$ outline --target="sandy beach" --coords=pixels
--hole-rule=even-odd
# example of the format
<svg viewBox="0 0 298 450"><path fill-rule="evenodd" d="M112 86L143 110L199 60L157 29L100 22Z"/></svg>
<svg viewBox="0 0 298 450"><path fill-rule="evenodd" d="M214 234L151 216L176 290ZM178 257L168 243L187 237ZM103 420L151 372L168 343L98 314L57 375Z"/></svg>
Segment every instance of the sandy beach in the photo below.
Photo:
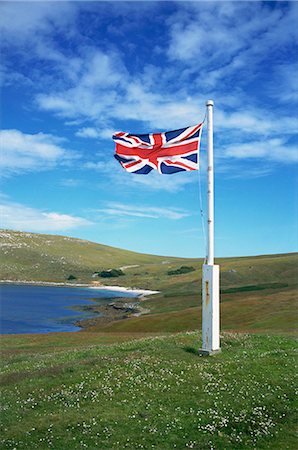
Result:
<svg viewBox="0 0 298 450"><path fill-rule="evenodd" d="M114 286L109 286L97 284L96 285L92 284L84 284L61 282L52 282L36 281L30 280L32 281L16 280L0 280L0 284L25 284L43 286L54 286L79 287L79 288L83 287L96 290L110 290L123 293L135 294L139 296L151 295L159 293L159 291L147 290L135 288L128 287Z"/></svg>
<svg viewBox="0 0 298 450"><path fill-rule="evenodd" d="M88 286L92 289L109 290L111 290L116 291L124 293L131 293L136 294L140 296L150 295L159 293L160 291L147 290L134 288L130 288L117 286L104 286L98 285L100 286L95 286L91 285L93 286Z"/></svg>

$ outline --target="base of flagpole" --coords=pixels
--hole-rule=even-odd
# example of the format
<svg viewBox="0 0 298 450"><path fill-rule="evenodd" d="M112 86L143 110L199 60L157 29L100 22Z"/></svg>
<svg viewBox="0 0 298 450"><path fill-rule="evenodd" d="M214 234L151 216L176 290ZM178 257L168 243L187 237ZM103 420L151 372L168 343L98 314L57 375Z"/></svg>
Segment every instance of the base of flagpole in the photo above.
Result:
<svg viewBox="0 0 298 450"><path fill-rule="evenodd" d="M198 350L198 354L201 356L211 356L215 355L219 353L221 353L221 349L219 348L220 349L212 350L208 350L200 349Z"/></svg>

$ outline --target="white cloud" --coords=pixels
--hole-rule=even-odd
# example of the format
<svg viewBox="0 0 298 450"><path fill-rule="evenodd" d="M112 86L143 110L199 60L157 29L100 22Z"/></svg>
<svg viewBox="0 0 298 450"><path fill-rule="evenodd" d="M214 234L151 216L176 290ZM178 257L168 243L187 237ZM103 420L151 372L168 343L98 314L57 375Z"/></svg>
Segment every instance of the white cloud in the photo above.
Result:
<svg viewBox="0 0 298 450"><path fill-rule="evenodd" d="M143 186L149 190L158 190L168 192L175 193L182 190L189 185L198 181L198 177L197 172L188 172L170 175L169 176L160 174L155 171L145 176L139 175L127 174L127 180L132 185L139 188Z"/></svg>
<svg viewBox="0 0 298 450"><path fill-rule="evenodd" d="M19 85L23 84L42 88L56 85L59 79L76 81L82 60L69 52L65 53L58 46L52 36L56 33L62 33L65 40L73 41L78 35L76 23L80 7L77 2L58 2L39 1L25 2L2 2L1 9L0 29L3 46L7 48L9 52L14 52L21 61L26 63L30 70L26 70L26 65L22 64L21 73L17 72L15 61L11 62L9 57L3 70L3 80L6 85L11 85L15 80ZM43 69L37 69L36 60L43 62ZM48 70L51 66L52 75L44 67L44 63L48 64Z"/></svg>
<svg viewBox="0 0 298 450"><path fill-rule="evenodd" d="M43 133L33 134L25 134L18 130L2 130L0 132L1 152L0 165L4 175L9 175L13 173L23 172L35 170L45 170L53 167L59 163L65 162L66 160L78 156L65 149L60 144L65 140L55 136Z"/></svg>
<svg viewBox="0 0 298 450"><path fill-rule="evenodd" d="M92 222L80 217L54 212L47 212L29 207L21 204L5 201L0 205L1 219L1 225L3 228L14 229L21 231L44 232L54 232L68 230L92 224Z"/></svg>
<svg viewBox="0 0 298 450"><path fill-rule="evenodd" d="M242 168L237 165L237 170L231 170L231 166L230 168L230 172L226 171L225 176L226 178L231 179L253 179L265 177L271 174L274 168L270 167L254 167L248 166L242 167Z"/></svg>
<svg viewBox="0 0 298 450"><path fill-rule="evenodd" d="M71 86L67 83L64 89L38 95L36 99L37 103L41 109L54 112L65 118L75 118L86 117L95 120L102 115L101 120L101 124L106 122L108 109L114 110L116 106L119 95L118 90L123 88L127 82L127 72L119 54L113 50L106 53L98 49L94 49L89 48L79 60L78 66L80 69L70 82ZM105 124L102 128L106 128Z"/></svg>
<svg viewBox="0 0 298 450"><path fill-rule="evenodd" d="M34 2L7 2L1 3L1 20L0 25L3 38L13 43L17 41L23 42L28 39L34 45L32 38L34 34L45 34L50 32L53 28L65 30L65 26L74 20L77 8L70 2L64 2L60 3L58 8L50 2L45 2L38 1Z"/></svg>
<svg viewBox="0 0 298 450"><path fill-rule="evenodd" d="M102 139L111 140L114 133L115 133L115 129L111 128L101 128L99 132L99 137Z"/></svg>
<svg viewBox="0 0 298 450"><path fill-rule="evenodd" d="M173 60L187 81L192 76L192 85L198 88L198 92L209 92L226 114L232 109L240 111L247 128L249 116L259 122L256 131L261 133L268 128L268 111L273 98L288 103L288 115L295 114L295 100L297 103L297 69L294 56L287 61L287 66L283 67L285 55L292 51L298 38L297 28L298 12L297 2L288 2L282 6L275 8L268 2L180 2L180 7L176 14L169 17L168 22L170 41L167 54L169 59ZM269 113L270 131L280 120L290 122L282 117L285 113L276 106ZM248 112L254 105L258 105L256 118ZM292 120L291 133L297 125ZM262 102L269 93L271 100ZM234 127L231 121L229 129ZM265 125L261 128L261 120Z"/></svg>
<svg viewBox="0 0 298 450"><path fill-rule="evenodd" d="M86 43L77 28L76 40L77 48L66 55L55 45L54 41L48 42L47 37L55 29L66 29L65 22L71 25L70 33L74 32L78 10L84 6L65 5L65 18L60 18L46 6L39 6L26 17L13 24L11 33L5 25L5 34L11 35L24 26L26 34L39 33L39 38L34 46L34 52L40 59L47 58L54 62L55 72L59 66L59 84L52 75L52 81L41 89L35 99L40 109L53 113L65 119L72 119L72 126L88 122L89 126L78 129L75 133L80 138L110 139L114 131L112 126L119 121L130 120L135 124L133 129L122 131L143 132L173 129L192 124L203 119L205 111L205 100L210 92L215 99L215 130L229 130L229 140L239 142L239 145L246 145L252 132L270 140L294 133L297 129L296 120L277 111L269 111L238 86L231 92L230 84L237 78L239 85L246 83L248 78L253 81L265 55L272 55L272 48L281 50L293 37L294 32L295 6L290 5L285 8L272 8L260 2L246 3L238 2L178 2L176 6L177 13L169 16L165 24L170 40L165 42L160 51L175 63L175 71L172 63L158 68L149 64L137 72L131 70L127 59L113 47L103 49ZM188 183L163 177L158 178L154 176L136 178L126 182L175 192ZM87 162L84 167L108 172L109 168L107 162ZM293 96L294 82L289 89L279 90L279 98L286 100ZM286 73L293 80L294 76L290 63ZM268 152L263 152L263 159L272 159ZM180 87L172 92L171 85ZM10 14L8 24L13 19ZM226 89L226 80L230 90ZM61 13L61 8L54 8ZM102 14L107 12L103 7Z"/></svg>
<svg viewBox="0 0 298 450"><path fill-rule="evenodd" d="M297 133L297 119L293 117L282 116L278 118L270 112L251 107L246 110L242 109L235 112L227 112L223 109L215 109L214 118L214 126L220 128L237 131L242 133L252 133L262 135L274 134L275 136L279 134L288 134Z"/></svg>
<svg viewBox="0 0 298 450"><path fill-rule="evenodd" d="M99 133L97 129L92 127L86 127L79 129L75 134L76 136L86 138L97 138L99 137Z"/></svg>
<svg viewBox="0 0 298 450"><path fill-rule="evenodd" d="M100 139L110 139L114 131L112 127L107 125L119 120L129 120L144 124L138 125L138 129L122 130L132 132L142 132L174 129L193 124L204 119L206 97L202 95L192 96L187 96L183 89L177 92L175 97L152 87L146 76L142 79L142 73L138 76L129 76L121 67L114 67L113 55L108 56L101 52L96 52L92 57L98 62L94 63L86 61L82 66L88 66L77 82L71 87L61 91L38 95L37 101L40 108L49 111L66 118L88 120L94 123L97 127L85 127L78 130L75 135L82 137ZM235 106L235 97L223 95L217 92L219 100L215 105L215 127L243 133L256 133L262 135L290 134L297 130L297 123L294 117L278 115L274 111L269 112L259 107L254 107L249 103L249 99L243 100L243 94L235 95L239 103ZM104 78L111 78L112 85L107 92ZM102 69L99 63L101 57L104 61ZM103 69L103 76L97 75ZM234 105L234 112L230 109Z"/></svg>
<svg viewBox="0 0 298 450"><path fill-rule="evenodd" d="M83 164L84 169L95 170L108 176L110 181L115 185L117 185L134 189L142 189L146 191L161 191L175 193L182 190L190 184L198 182L198 176L196 171L180 173L172 176L159 174L157 171L153 171L146 175L132 174L125 171L113 157L106 161L100 160L101 156L99 154L98 158L99 160L95 162L90 161Z"/></svg>
<svg viewBox="0 0 298 450"><path fill-rule="evenodd" d="M223 128L236 133L257 133L272 138L278 134L289 134L297 129L297 125L292 117L284 117L273 110L270 114L260 106L253 107L254 100L237 87L233 93L226 95L225 82L230 83L237 73L239 83L247 82L247 74L239 78L240 70L249 71L253 80L255 72L265 55L271 54L271 48L279 48L293 38L294 7L290 6L282 12L281 8L273 9L264 4L235 2L203 2L197 3L179 2L177 6L177 13L170 16L165 24L169 31L170 41L165 43L162 51L179 64L179 70L174 71L171 64L163 68L157 68L149 64L144 66L142 71L131 72L127 61L115 48L106 50L89 46L84 47L84 51L78 52L79 56L63 57L60 66L65 72L67 82L61 78L58 87L52 84L35 98L40 109L51 112L63 118L83 121L87 119L92 125L75 131L76 136L84 138L110 139L113 132L112 124L125 120L135 121L137 129L123 130L133 132L141 132L173 129L192 124L204 119L206 94L210 91L217 101L215 108L215 128ZM174 79L178 79L180 88L173 93L168 88ZM191 95L196 87L199 94ZM283 33L288 28L291 33ZM247 140L243 135L243 144Z"/></svg>
<svg viewBox="0 0 298 450"><path fill-rule="evenodd" d="M187 212L178 208L170 208L152 207L144 205L143 206L127 205L125 204L112 202L108 204L106 208L99 210L103 214L115 216L127 216L145 218L151 218L156 219L165 218L171 220L177 220L191 215Z"/></svg>
<svg viewBox="0 0 298 450"><path fill-rule="evenodd" d="M81 118L91 120L96 124L96 129L81 129L76 134L81 137L97 137L109 140L115 130L110 126L106 127L105 123L112 123L118 120L131 120L143 123L151 130L164 130L180 128L184 126L191 125L203 120L205 111L205 101L204 97L187 98L182 94L178 94L175 101L172 96L164 93L153 93L149 88L133 78L125 80L125 76L121 81L122 87L116 86L107 92L104 85L90 86L84 85L82 80L78 81L75 87L58 92L38 95L36 100L40 109L52 112L64 118ZM128 130L135 132L140 130Z"/></svg>
<svg viewBox="0 0 298 450"><path fill-rule="evenodd" d="M268 91L273 99L275 98L285 103L290 104L298 102L298 82L297 78L298 68L298 62L293 62L295 63L281 64L276 66L268 87Z"/></svg>
<svg viewBox="0 0 298 450"><path fill-rule="evenodd" d="M26 86L27 89L31 88L35 85L34 84L30 78L19 72L12 70L14 69L9 70L4 63L0 64L0 85L13 86L17 85L21 85Z"/></svg>
<svg viewBox="0 0 298 450"><path fill-rule="evenodd" d="M240 143L237 145L232 145L227 147L224 151L225 157L231 157L240 159L263 158L261 159L267 158L266 159L278 162L289 163L298 162L298 149L280 139L270 139L266 140L254 141L247 143Z"/></svg>
<svg viewBox="0 0 298 450"><path fill-rule="evenodd" d="M208 67L212 71L216 65L219 68L231 65L239 68L253 55L252 61L254 68L258 63L260 58L264 58L270 48L278 49L295 36L297 27L295 27L297 9L295 5L290 5L285 9L277 8L273 9L269 4L258 2L206 2L192 3L184 2L177 13L168 20L170 35L170 43L167 55L172 59L187 62L192 66L194 58L204 68ZM253 69L246 66L246 70Z"/></svg>
<svg viewBox="0 0 298 450"><path fill-rule="evenodd" d="M110 140L115 131L111 128L107 128L99 129L92 127L84 127L80 129L75 133L76 136L84 138L105 139Z"/></svg>
<svg viewBox="0 0 298 450"><path fill-rule="evenodd" d="M95 170L103 173L104 172L113 176L115 175L115 168L119 174L120 171L121 173L119 166L119 162L118 164L114 158L113 158L111 153L111 159L107 160L102 160L102 158L99 154L98 159L98 161L92 162L94 161L87 162L83 164L83 167L87 169Z"/></svg>

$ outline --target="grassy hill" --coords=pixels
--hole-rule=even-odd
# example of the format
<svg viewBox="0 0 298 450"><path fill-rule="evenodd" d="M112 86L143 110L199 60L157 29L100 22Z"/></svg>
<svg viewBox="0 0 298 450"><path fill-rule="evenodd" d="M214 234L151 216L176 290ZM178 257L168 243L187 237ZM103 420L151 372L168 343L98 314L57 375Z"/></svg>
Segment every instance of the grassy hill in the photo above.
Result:
<svg viewBox="0 0 298 450"><path fill-rule="evenodd" d="M8 280L66 282L70 274L76 277L73 283L91 283L98 282L109 285L117 285L148 289L159 290L160 294L144 299L142 306L151 312L139 317L135 317L103 326L95 321L88 325L89 331L111 333L150 333L171 332L197 329L200 325L201 272L202 260L145 255L68 237L27 233L3 230L0 234L1 242L1 278ZM216 262L221 266L221 303L222 329L231 330L278 332L294 334L297 323L297 303L298 253L236 258L218 258ZM112 268L122 268L124 275L118 278L100 278L93 273ZM179 273L179 269L184 266L191 267L193 271L186 273Z"/></svg>
<svg viewBox="0 0 298 450"><path fill-rule="evenodd" d="M118 280L110 280L99 279L103 283L109 284L112 282L126 286L130 285L135 287L157 289L165 289L168 293L175 294L184 293L187 284L187 292L197 292L201 275L202 259L178 258L141 254L69 237L21 232L6 230L0 230L0 259L1 279L9 280L30 281L66 282L70 274L76 276L76 282L91 283L99 278L94 276L94 272L115 268L123 268L125 275ZM243 292L249 290L246 286L253 286L249 289L259 289L268 288L269 284L278 288L297 283L298 277L298 254L291 254L271 255L236 258L218 258L216 262L221 265L221 285L224 292L233 293L229 288L244 286ZM195 271L170 277L167 272L177 270L182 266L194 267Z"/></svg>
<svg viewBox="0 0 298 450"><path fill-rule="evenodd" d="M161 264L164 258L151 255L145 255L98 244L88 241L62 236L31 233L6 230L0 230L1 266L1 278L9 280L27 280L57 282L65 282L70 274L74 275L77 279L77 282L89 283L93 280L92 276L94 272L100 271L106 269L130 265Z"/></svg>
<svg viewBox="0 0 298 450"><path fill-rule="evenodd" d="M143 255L72 238L6 231L1 231L1 279L65 282L70 274L76 277L73 283L91 283L98 279L101 283L161 290L159 294L141 300L141 305L148 310L147 314L101 325L95 318L82 332L35 335L10 335L1 337L2 350L0 383L2 391L1 435L0 442L3 449L119 449L152 449L167 450L188 448L199 449L290 449L297 449L295 405L295 358L296 344L293 336L297 327L297 286L298 254L218 259L221 269L221 353L209 358L198 357L197 350L200 344L201 312L201 260ZM125 276L109 279L94 277L94 272L121 267ZM187 273L181 273L182 266L195 268Z"/></svg>

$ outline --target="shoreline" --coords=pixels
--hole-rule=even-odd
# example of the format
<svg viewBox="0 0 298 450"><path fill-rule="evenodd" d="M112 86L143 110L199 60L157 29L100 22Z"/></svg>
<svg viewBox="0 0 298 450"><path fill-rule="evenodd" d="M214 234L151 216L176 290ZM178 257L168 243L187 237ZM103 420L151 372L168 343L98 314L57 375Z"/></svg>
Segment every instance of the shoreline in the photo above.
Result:
<svg viewBox="0 0 298 450"><path fill-rule="evenodd" d="M96 284L98 285L83 283L79 283L55 282L33 281L34 280L29 281L19 280L0 280L0 284L9 284L28 285L45 286L62 287L85 288L97 290L105 290L117 292L137 294L139 296L151 295L156 294L161 292L159 291L149 290L136 288L132 287L126 287L110 285L112 286Z"/></svg>
<svg viewBox="0 0 298 450"><path fill-rule="evenodd" d="M149 310L140 306L140 298L134 299L136 298L117 298L116 301L103 305L93 304L95 305L88 305L81 308L77 308L78 310L91 312L94 316L87 318L77 319L73 324L80 328L79 332L97 331L101 331L107 324L132 317L138 317L143 314L150 312Z"/></svg>
<svg viewBox="0 0 298 450"><path fill-rule="evenodd" d="M0 280L0 284L22 285L35 286L65 287L80 288L86 288L94 290L94 294L96 297L96 291L118 292L124 294L134 294L134 297L119 297L115 298L107 296L102 298L102 300L111 300L109 304L101 305L96 303L96 298L93 299L93 305L77 305L77 310L84 311L90 311L95 316L88 318L78 318L73 320L72 324L79 328L76 332L98 331L109 323L120 320L124 320L132 316L138 317L150 311L140 306L140 302L144 300L149 295L160 293L160 291L117 286L111 286L80 283L48 282L39 281L7 280Z"/></svg>

